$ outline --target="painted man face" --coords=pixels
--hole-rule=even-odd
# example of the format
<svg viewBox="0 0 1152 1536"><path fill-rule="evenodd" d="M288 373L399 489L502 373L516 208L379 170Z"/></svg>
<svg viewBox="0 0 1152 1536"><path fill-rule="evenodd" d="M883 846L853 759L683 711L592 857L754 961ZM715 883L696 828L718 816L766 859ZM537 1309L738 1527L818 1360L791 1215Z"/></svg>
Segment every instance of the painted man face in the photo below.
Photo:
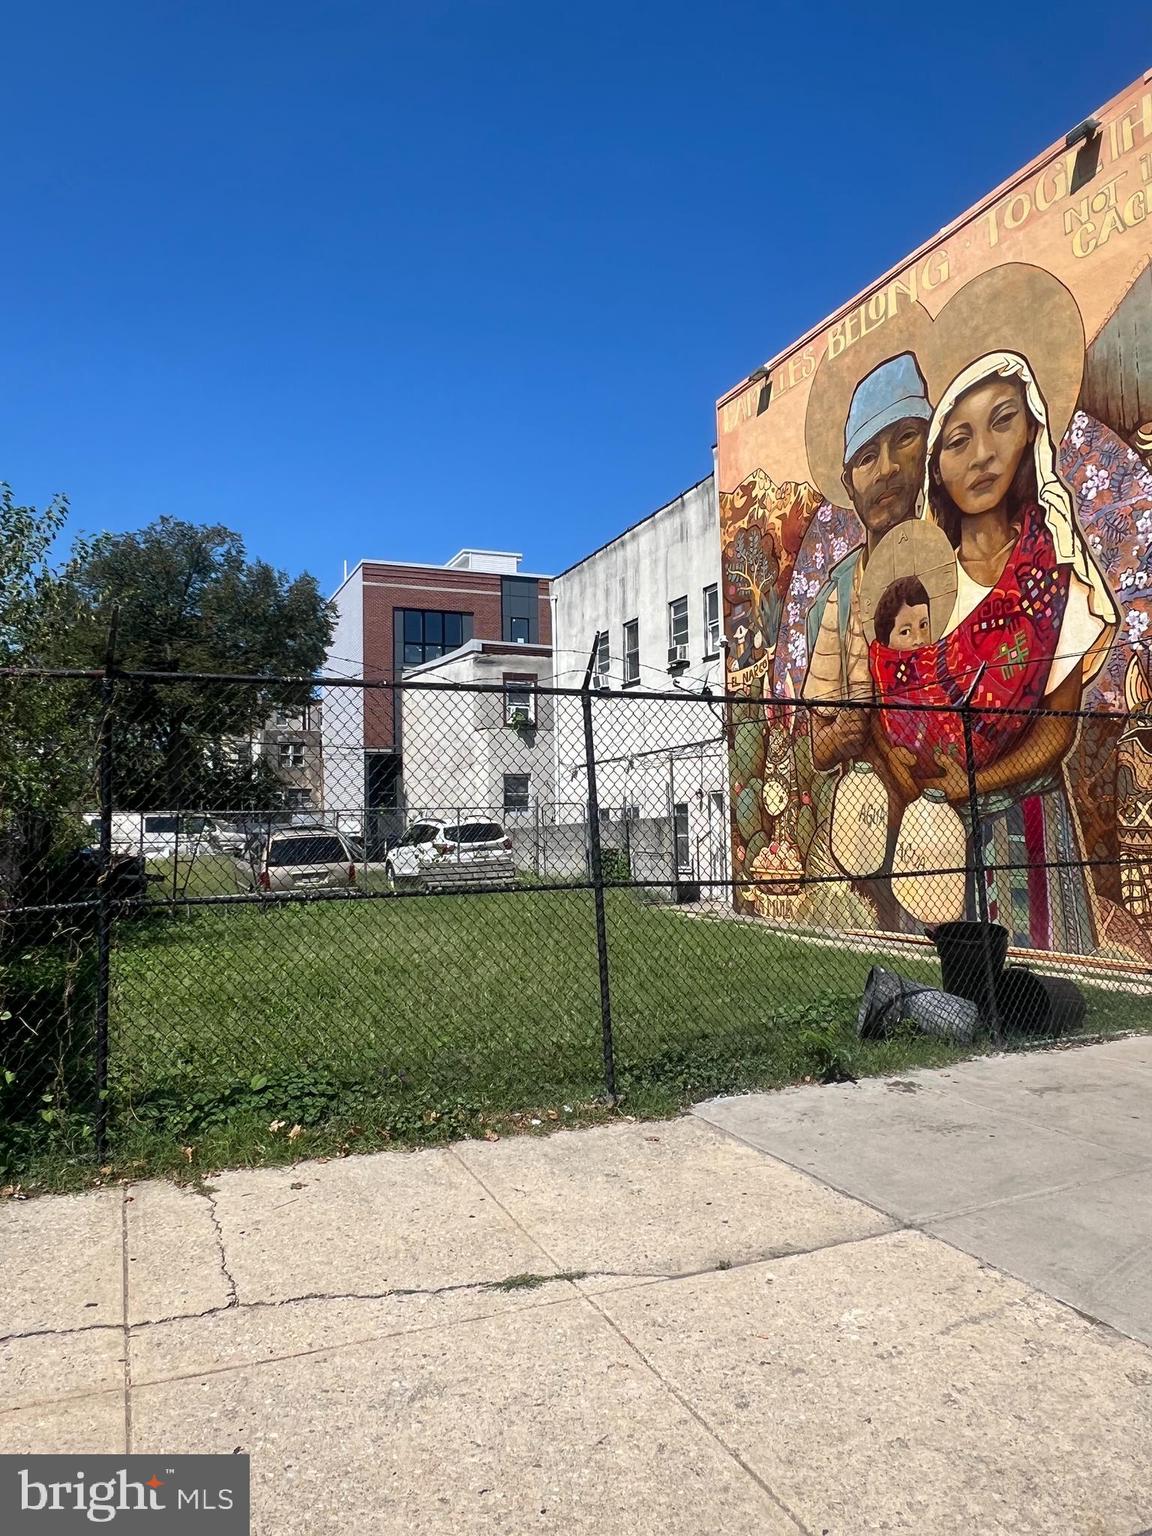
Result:
<svg viewBox="0 0 1152 1536"><path fill-rule="evenodd" d="M926 451L927 425L923 420L908 418L896 422L879 432L859 449L845 469L844 483L854 507L867 532L879 536L912 517L923 481Z"/></svg>

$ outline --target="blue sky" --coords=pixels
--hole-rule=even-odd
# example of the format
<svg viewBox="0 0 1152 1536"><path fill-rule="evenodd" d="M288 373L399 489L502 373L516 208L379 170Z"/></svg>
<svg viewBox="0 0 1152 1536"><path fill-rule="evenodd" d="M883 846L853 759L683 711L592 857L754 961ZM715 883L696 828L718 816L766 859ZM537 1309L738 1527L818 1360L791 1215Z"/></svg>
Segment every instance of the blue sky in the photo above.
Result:
<svg viewBox="0 0 1152 1536"><path fill-rule="evenodd" d="M532 571L559 570L709 471L716 398L1152 64L1152 14L1146 6L1094 7L1057 0L993 7L589 0L568 7L506 0L241 0L106 0L8 7L5 22L5 234L0 246L6 362L0 387L0 473L24 502L68 492L77 529L136 528L162 513L234 526L257 554L335 587L345 557L443 561L463 544L520 549Z"/></svg>

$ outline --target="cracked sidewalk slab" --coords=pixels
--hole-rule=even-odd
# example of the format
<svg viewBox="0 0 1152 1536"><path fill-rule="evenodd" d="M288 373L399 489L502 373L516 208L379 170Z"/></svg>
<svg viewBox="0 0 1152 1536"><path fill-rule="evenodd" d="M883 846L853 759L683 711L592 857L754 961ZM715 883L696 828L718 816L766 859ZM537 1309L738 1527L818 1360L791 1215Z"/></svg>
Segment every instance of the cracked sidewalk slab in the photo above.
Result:
<svg viewBox="0 0 1152 1536"><path fill-rule="evenodd" d="M467 1172L451 1152L438 1149L414 1153L387 1153L271 1169L214 1174L211 1204L219 1230L226 1271L233 1280L239 1301L278 1300L318 1293L371 1293L478 1283L520 1273L548 1272L557 1269Z"/></svg>
<svg viewBox="0 0 1152 1536"><path fill-rule="evenodd" d="M640 1274L668 1276L735 1265L892 1230L891 1219L697 1120L687 1117L674 1121L610 1126L498 1143L458 1143L454 1152L556 1265L597 1270L580 1284L583 1290L597 1291L635 1283Z"/></svg>
<svg viewBox="0 0 1152 1536"><path fill-rule="evenodd" d="M174 1314L199 1313L231 1303L235 1290L229 1283L211 1197L195 1186L176 1185L158 1179L134 1184L126 1193L127 1253L127 1314L130 1325Z"/></svg>
<svg viewBox="0 0 1152 1536"><path fill-rule="evenodd" d="M509 1291L493 1286L450 1287L426 1292L404 1292L379 1295L329 1295L224 1308L204 1317L182 1318L132 1330L133 1388L153 1382L301 1356L425 1330L450 1330L459 1325L513 1311L553 1307L558 1301L571 1301L577 1293L569 1280L553 1279L538 1287Z"/></svg>

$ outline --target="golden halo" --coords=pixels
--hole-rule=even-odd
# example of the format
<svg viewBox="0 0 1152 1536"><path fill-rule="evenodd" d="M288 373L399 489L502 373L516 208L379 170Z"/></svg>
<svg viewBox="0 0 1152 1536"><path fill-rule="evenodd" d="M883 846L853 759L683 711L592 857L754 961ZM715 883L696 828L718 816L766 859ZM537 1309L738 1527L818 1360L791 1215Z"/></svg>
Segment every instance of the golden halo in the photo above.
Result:
<svg viewBox="0 0 1152 1536"><path fill-rule="evenodd" d="M859 594L860 616L866 639L871 644L875 637L874 615L881 597L892 583L906 576L917 576L928 594L932 641L939 640L944 635L955 604L957 588L957 565L956 554L946 534L936 525L916 518L898 525L887 533L868 557L861 581Z"/></svg>
<svg viewBox="0 0 1152 1536"><path fill-rule="evenodd" d="M906 352L914 353L926 379L928 375L920 355L928 348L933 322L921 304L909 301L893 316L833 357L826 352L814 375L805 415L805 442L810 479L825 500L842 508L851 505L843 483L845 424L853 393L862 380L884 362ZM937 398L929 391L930 404Z"/></svg>
<svg viewBox="0 0 1152 1536"><path fill-rule="evenodd" d="M934 405L966 366L986 354L1008 352L1020 355L1027 363L1046 405L1052 441L1057 445L1067 429L1080 394L1085 354L1085 333L1078 306L1070 291L1053 274L1026 263L1008 263L972 278L951 297L938 314L921 364Z"/></svg>

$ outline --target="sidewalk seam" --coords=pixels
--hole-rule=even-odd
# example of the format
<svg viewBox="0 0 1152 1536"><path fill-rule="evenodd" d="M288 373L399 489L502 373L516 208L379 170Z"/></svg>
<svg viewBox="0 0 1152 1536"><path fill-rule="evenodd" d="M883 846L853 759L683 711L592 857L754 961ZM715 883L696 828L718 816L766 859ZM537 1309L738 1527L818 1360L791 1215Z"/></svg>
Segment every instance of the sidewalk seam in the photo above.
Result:
<svg viewBox="0 0 1152 1536"><path fill-rule="evenodd" d="M576 1288L581 1300L610 1328L643 1364L653 1378L693 1419L721 1449L792 1522L801 1536L812 1536L811 1532L736 1451L724 1441L708 1422L661 1374L597 1303L594 1295ZM518 1219L499 1197L451 1146L448 1150L524 1236L555 1266L559 1262ZM700 1273L725 1273L718 1270L707 1270ZM668 1279L689 1278L677 1276Z"/></svg>
<svg viewBox="0 0 1152 1536"><path fill-rule="evenodd" d="M129 1185L122 1190L121 1213L122 1288L124 1368L124 1420L125 1454L132 1454L131 1350L129 1288L128 1215Z"/></svg>
<svg viewBox="0 0 1152 1536"><path fill-rule="evenodd" d="M598 1305L595 1297L587 1295L586 1299L598 1316L638 1358L653 1377L681 1406L704 1431L789 1520L803 1536L813 1536L813 1532L734 1447L728 1444L718 1431L691 1402L663 1375L619 1325Z"/></svg>

